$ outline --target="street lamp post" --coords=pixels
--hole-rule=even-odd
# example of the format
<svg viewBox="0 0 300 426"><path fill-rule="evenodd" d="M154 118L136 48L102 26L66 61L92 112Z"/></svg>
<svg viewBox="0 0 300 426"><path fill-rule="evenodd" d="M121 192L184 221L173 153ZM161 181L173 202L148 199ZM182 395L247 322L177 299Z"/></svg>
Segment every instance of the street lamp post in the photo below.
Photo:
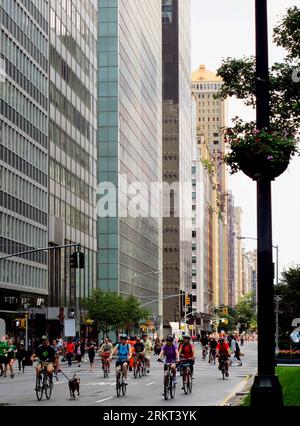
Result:
<svg viewBox="0 0 300 426"><path fill-rule="evenodd" d="M271 181L267 177L257 181L257 235L258 239L257 248L257 288L258 302L257 307L258 329L258 371L251 389L251 406L258 407L277 407L283 405L282 390L278 378L275 374L275 352L274 347L275 321L273 299L274 294L273 283L272 236L272 214L271 191ZM255 0L256 44L256 128L261 130L270 128L270 105L269 82L268 41L267 0Z"/></svg>
<svg viewBox="0 0 300 426"><path fill-rule="evenodd" d="M152 274L157 274L161 272L161 270L152 270L154 271L150 271L146 273L140 274L136 274L134 273L132 277L131 295L132 297L134 294L134 279L142 276L146 276Z"/></svg>
<svg viewBox="0 0 300 426"><path fill-rule="evenodd" d="M25 350L28 351L28 326L29 310L29 306L28 304L24 304L25 316Z"/></svg>

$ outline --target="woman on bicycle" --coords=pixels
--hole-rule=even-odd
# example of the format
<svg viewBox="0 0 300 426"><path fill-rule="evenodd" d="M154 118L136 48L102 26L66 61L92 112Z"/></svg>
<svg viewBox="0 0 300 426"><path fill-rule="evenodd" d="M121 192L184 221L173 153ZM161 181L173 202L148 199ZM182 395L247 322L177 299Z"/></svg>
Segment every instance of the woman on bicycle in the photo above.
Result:
<svg viewBox="0 0 300 426"><path fill-rule="evenodd" d="M179 356L183 357L184 364L189 364L190 366L191 375L193 375L193 367L196 356L195 348L193 344L191 343L190 342L190 336L186 333L183 337L183 344L180 346L179 351Z"/></svg>
<svg viewBox="0 0 300 426"><path fill-rule="evenodd" d="M118 371L119 365L124 372L125 383L123 384L128 385L127 380L127 374L129 361L132 355L132 349L129 343L126 343L127 339L127 335L124 334L120 336L121 343L116 344L116 345L111 354L109 359L112 360L113 355L118 351L118 355L116 365L116 371Z"/></svg>
<svg viewBox="0 0 300 426"><path fill-rule="evenodd" d="M173 375L173 383L175 384L177 383L176 376L176 365L179 361L179 354L178 350L177 345L173 344L173 338L169 335L166 339L166 343L162 348L158 358L158 361L162 361L165 356L166 360L166 363L164 366L164 373L165 371L164 378L169 367L166 364L171 364L171 368Z"/></svg>
<svg viewBox="0 0 300 426"><path fill-rule="evenodd" d="M104 367L104 360L107 359L108 365L108 372L110 372L110 360L109 360L113 347L113 346L108 337L106 337L103 344L101 346L99 350L99 356L101 357L102 361L102 370Z"/></svg>
<svg viewBox="0 0 300 426"><path fill-rule="evenodd" d="M229 367L230 350L228 343L225 340L223 336L222 335L219 339L218 346L217 344L216 350L217 354L216 355L219 359L219 370L222 370L222 363L224 359L225 365L225 374L227 378L229 375L228 371Z"/></svg>

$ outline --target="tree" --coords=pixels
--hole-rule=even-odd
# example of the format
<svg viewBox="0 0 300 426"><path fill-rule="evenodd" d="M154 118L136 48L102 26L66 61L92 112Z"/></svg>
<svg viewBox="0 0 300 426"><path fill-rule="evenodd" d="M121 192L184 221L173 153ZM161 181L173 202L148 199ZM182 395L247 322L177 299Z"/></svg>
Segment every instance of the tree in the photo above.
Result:
<svg viewBox="0 0 300 426"><path fill-rule="evenodd" d="M240 169L246 173L242 164L243 159L247 161L246 154L251 155L251 144L256 147L252 154L258 156L261 164L275 168L278 163L282 166L279 170L284 169L284 156L289 161L290 157L297 152L296 141L295 137L299 129L300 121L300 39L299 31L300 24L300 9L295 6L288 9L287 14L274 29L273 39L277 46L286 49L287 54L283 62L273 64L269 71L270 81L269 87L270 93L270 129L256 129L256 122L244 122L238 116L234 120L234 126L223 129L230 149L223 159L231 168L232 174ZM251 56L240 59L228 58L223 60L221 67L217 71L217 75L221 77L224 83L215 98L224 99L234 96L248 106L256 107L256 67L255 58ZM252 162L257 165L257 158ZM260 136L259 131L265 132Z"/></svg>
<svg viewBox="0 0 300 426"><path fill-rule="evenodd" d="M253 298L254 294L255 293L251 292L240 298L235 308L236 312L236 317L237 321L241 324L245 324L245 329L249 329L251 325L253 328L254 322L256 319L256 305Z"/></svg>
<svg viewBox="0 0 300 426"><path fill-rule="evenodd" d="M300 318L300 265L283 270L279 286L275 286L275 294L283 297L282 301L279 304L279 312L280 310L279 320L280 334L283 335L290 334L293 328L291 324L294 318Z"/></svg>

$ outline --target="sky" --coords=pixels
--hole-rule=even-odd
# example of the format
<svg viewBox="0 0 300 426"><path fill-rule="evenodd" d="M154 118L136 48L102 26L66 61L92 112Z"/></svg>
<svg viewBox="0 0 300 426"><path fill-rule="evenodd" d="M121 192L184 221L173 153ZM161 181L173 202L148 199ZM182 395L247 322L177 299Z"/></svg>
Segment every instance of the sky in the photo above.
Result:
<svg viewBox="0 0 300 426"><path fill-rule="evenodd" d="M220 66L223 58L231 57L240 58L244 56L255 55L255 41L254 0L192 0L192 70L197 69L200 64L205 64L207 69L214 71ZM282 270L300 263L300 226L298 222L300 218L300 157L294 157L287 171L272 183L273 231L273 245L279 245L279 275ZM228 186L233 192L235 200L235 205L242 207L243 214L242 221L242 235L256 238L256 183L240 172L234 175L230 175ZM285 54L284 50L272 44L272 29L285 13L288 7L299 5L297 0L269 0L268 5L269 35L269 60L271 64L277 61L281 61ZM255 119L255 110L245 108L240 102L231 100L228 106L228 126L231 118L237 115L248 120ZM243 240L246 251L256 248L256 240ZM273 254L274 263L276 260L276 250Z"/></svg>

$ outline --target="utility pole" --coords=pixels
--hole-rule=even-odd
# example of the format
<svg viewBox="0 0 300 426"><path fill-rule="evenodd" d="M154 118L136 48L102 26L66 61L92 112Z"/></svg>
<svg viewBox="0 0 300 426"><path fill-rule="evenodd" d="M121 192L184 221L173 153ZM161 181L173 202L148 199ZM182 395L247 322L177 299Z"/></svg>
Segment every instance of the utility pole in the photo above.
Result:
<svg viewBox="0 0 300 426"><path fill-rule="evenodd" d="M279 351L279 302L282 301L283 297L280 295L276 295L274 296L274 300L276 303L276 308L275 312L276 316L276 344L275 353L278 353Z"/></svg>

